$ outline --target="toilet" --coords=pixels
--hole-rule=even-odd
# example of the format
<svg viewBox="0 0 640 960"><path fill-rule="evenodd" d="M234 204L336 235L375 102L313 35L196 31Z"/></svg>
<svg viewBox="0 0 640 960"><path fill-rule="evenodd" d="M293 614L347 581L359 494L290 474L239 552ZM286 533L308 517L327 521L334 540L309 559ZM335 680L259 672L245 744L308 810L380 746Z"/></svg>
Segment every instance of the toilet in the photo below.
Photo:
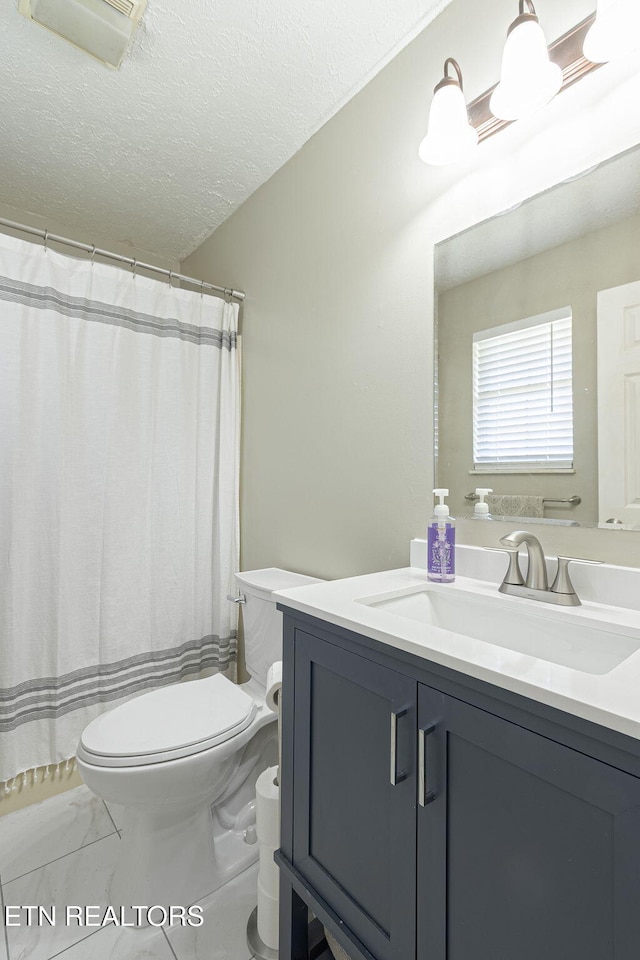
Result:
<svg viewBox="0 0 640 960"><path fill-rule="evenodd" d="M265 703L267 671L272 663L282 658L282 619L271 593L319 581L274 567L235 574L240 596L234 599L243 607L245 658L249 681L238 686L220 673L190 682L178 683L139 695L96 718L83 730L76 759L84 782L100 798L123 807L123 841L110 890L111 906L189 906L247 868L259 855L255 832L255 782L262 771L278 762L277 717Z"/></svg>

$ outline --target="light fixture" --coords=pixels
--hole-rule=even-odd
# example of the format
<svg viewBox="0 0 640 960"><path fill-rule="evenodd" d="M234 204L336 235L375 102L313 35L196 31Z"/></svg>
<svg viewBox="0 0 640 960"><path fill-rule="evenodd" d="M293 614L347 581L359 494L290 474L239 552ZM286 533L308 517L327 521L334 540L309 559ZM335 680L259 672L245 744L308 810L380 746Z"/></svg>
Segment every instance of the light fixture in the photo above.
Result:
<svg viewBox="0 0 640 960"><path fill-rule="evenodd" d="M531 0L520 0L520 15L511 25L504 50L502 79L498 85L485 91L465 106L460 66L451 57L445 62L444 77L436 87L430 113L428 131L419 148L419 155L426 163L439 165L456 161L475 146L504 129L514 120L524 116L543 106L558 92L566 89L600 67L602 63L587 58L585 51L586 39L596 22L596 13L591 14L554 41L548 48ZM599 14L606 14L604 22L610 24L622 16L635 45L640 45L640 0L599 0ZM450 66L455 70L456 76L449 76Z"/></svg>
<svg viewBox="0 0 640 960"><path fill-rule="evenodd" d="M470 125L462 87L462 75L458 63L452 58L448 58L444 65L444 78L436 85L430 110L427 133L419 148L419 156L426 163L433 165L444 165L457 161L467 154L477 145L478 135L475 129ZM456 72L456 77L449 76L449 65Z"/></svg>
<svg viewBox="0 0 640 960"><path fill-rule="evenodd" d="M594 63L605 63L628 54L640 46L640 0L597 0L596 18L585 39L583 49L585 58Z"/></svg>
<svg viewBox="0 0 640 960"><path fill-rule="evenodd" d="M146 6L147 0L18 0L18 12L43 26L106 65L116 69L120 66Z"/></svg>
<svg viewBox="0 0 640 960"><path fill-rule="evenodd" d="M504 120L516 120L528 116L549 102L561 88L563 79L561 67L550 61L546 41L538 20L532 0L519 0L519 15L509 27L503 54L501 79L491 97L490 108L495 116Z"/></svg>

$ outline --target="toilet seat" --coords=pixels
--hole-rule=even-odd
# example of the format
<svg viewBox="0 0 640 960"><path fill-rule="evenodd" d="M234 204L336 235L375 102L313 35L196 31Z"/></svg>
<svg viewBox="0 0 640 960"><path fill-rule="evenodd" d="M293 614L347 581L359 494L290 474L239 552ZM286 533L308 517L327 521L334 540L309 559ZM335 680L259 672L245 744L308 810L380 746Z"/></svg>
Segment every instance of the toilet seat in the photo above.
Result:
<svg viewBox="0 0 640 960"><path fill-rule="evenodd" d="M84 761L97 766L112 767L141 766L189 756L230 740L246 729L252 723L258 710L257 702L220 673L203 679L172 685L137 696L92 721L83 732L77 755Z"/></svg>

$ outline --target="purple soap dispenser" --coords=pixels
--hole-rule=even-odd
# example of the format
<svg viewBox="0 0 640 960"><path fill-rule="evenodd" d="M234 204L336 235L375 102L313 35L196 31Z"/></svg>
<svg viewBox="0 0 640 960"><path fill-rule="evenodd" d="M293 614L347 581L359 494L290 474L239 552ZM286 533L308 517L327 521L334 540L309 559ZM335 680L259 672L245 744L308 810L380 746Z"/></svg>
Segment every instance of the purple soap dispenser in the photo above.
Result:
<svg viewBox="0 0 640 960"><path fill-rule="evenodd" d="M437 583L447 583L455 581L455 523L444 500L449 494L449 490L444 488L437 488L432 491L439 500L434 509L434 514L428 525L427 532L427 572L428 580Z"/></svg>

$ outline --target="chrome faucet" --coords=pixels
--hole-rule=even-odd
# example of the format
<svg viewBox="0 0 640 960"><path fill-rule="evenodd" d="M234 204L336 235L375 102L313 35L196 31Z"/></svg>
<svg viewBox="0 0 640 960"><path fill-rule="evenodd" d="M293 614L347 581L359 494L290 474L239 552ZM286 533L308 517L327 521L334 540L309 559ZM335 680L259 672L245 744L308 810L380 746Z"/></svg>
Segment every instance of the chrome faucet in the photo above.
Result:
<svg viewBox="0 0 640 960"><path fill-rule="evenodd" d="M546 561L541 543L534 535L524 531L515 531L499 539L502 547L509 555L509 566L498 591L503 593L563 605L580 605L581 601L577 595L569 576L568 563L573 562L588 564L598 564L602 562L570 557L558 557L556 576L550 588L548 584ZM523 544L527 547L528 561L526 579L522 576L518 556L520 548ZM502 548L485 548L493 550Z"/></svg>
<svg viewBox="0 0 640 960"><path fill-rule="evenodd" d="M501 538L500 542L511 551L515 556L516 565L518 565L518 552L521 545L525 544L527 549L528 561L527 575L524 584L528 589L545 591L549 590L545 557L541 544L537 537L525 531L516 531ZM521 573L520 578L516 582L518 586L523 583Z"/></svg>

